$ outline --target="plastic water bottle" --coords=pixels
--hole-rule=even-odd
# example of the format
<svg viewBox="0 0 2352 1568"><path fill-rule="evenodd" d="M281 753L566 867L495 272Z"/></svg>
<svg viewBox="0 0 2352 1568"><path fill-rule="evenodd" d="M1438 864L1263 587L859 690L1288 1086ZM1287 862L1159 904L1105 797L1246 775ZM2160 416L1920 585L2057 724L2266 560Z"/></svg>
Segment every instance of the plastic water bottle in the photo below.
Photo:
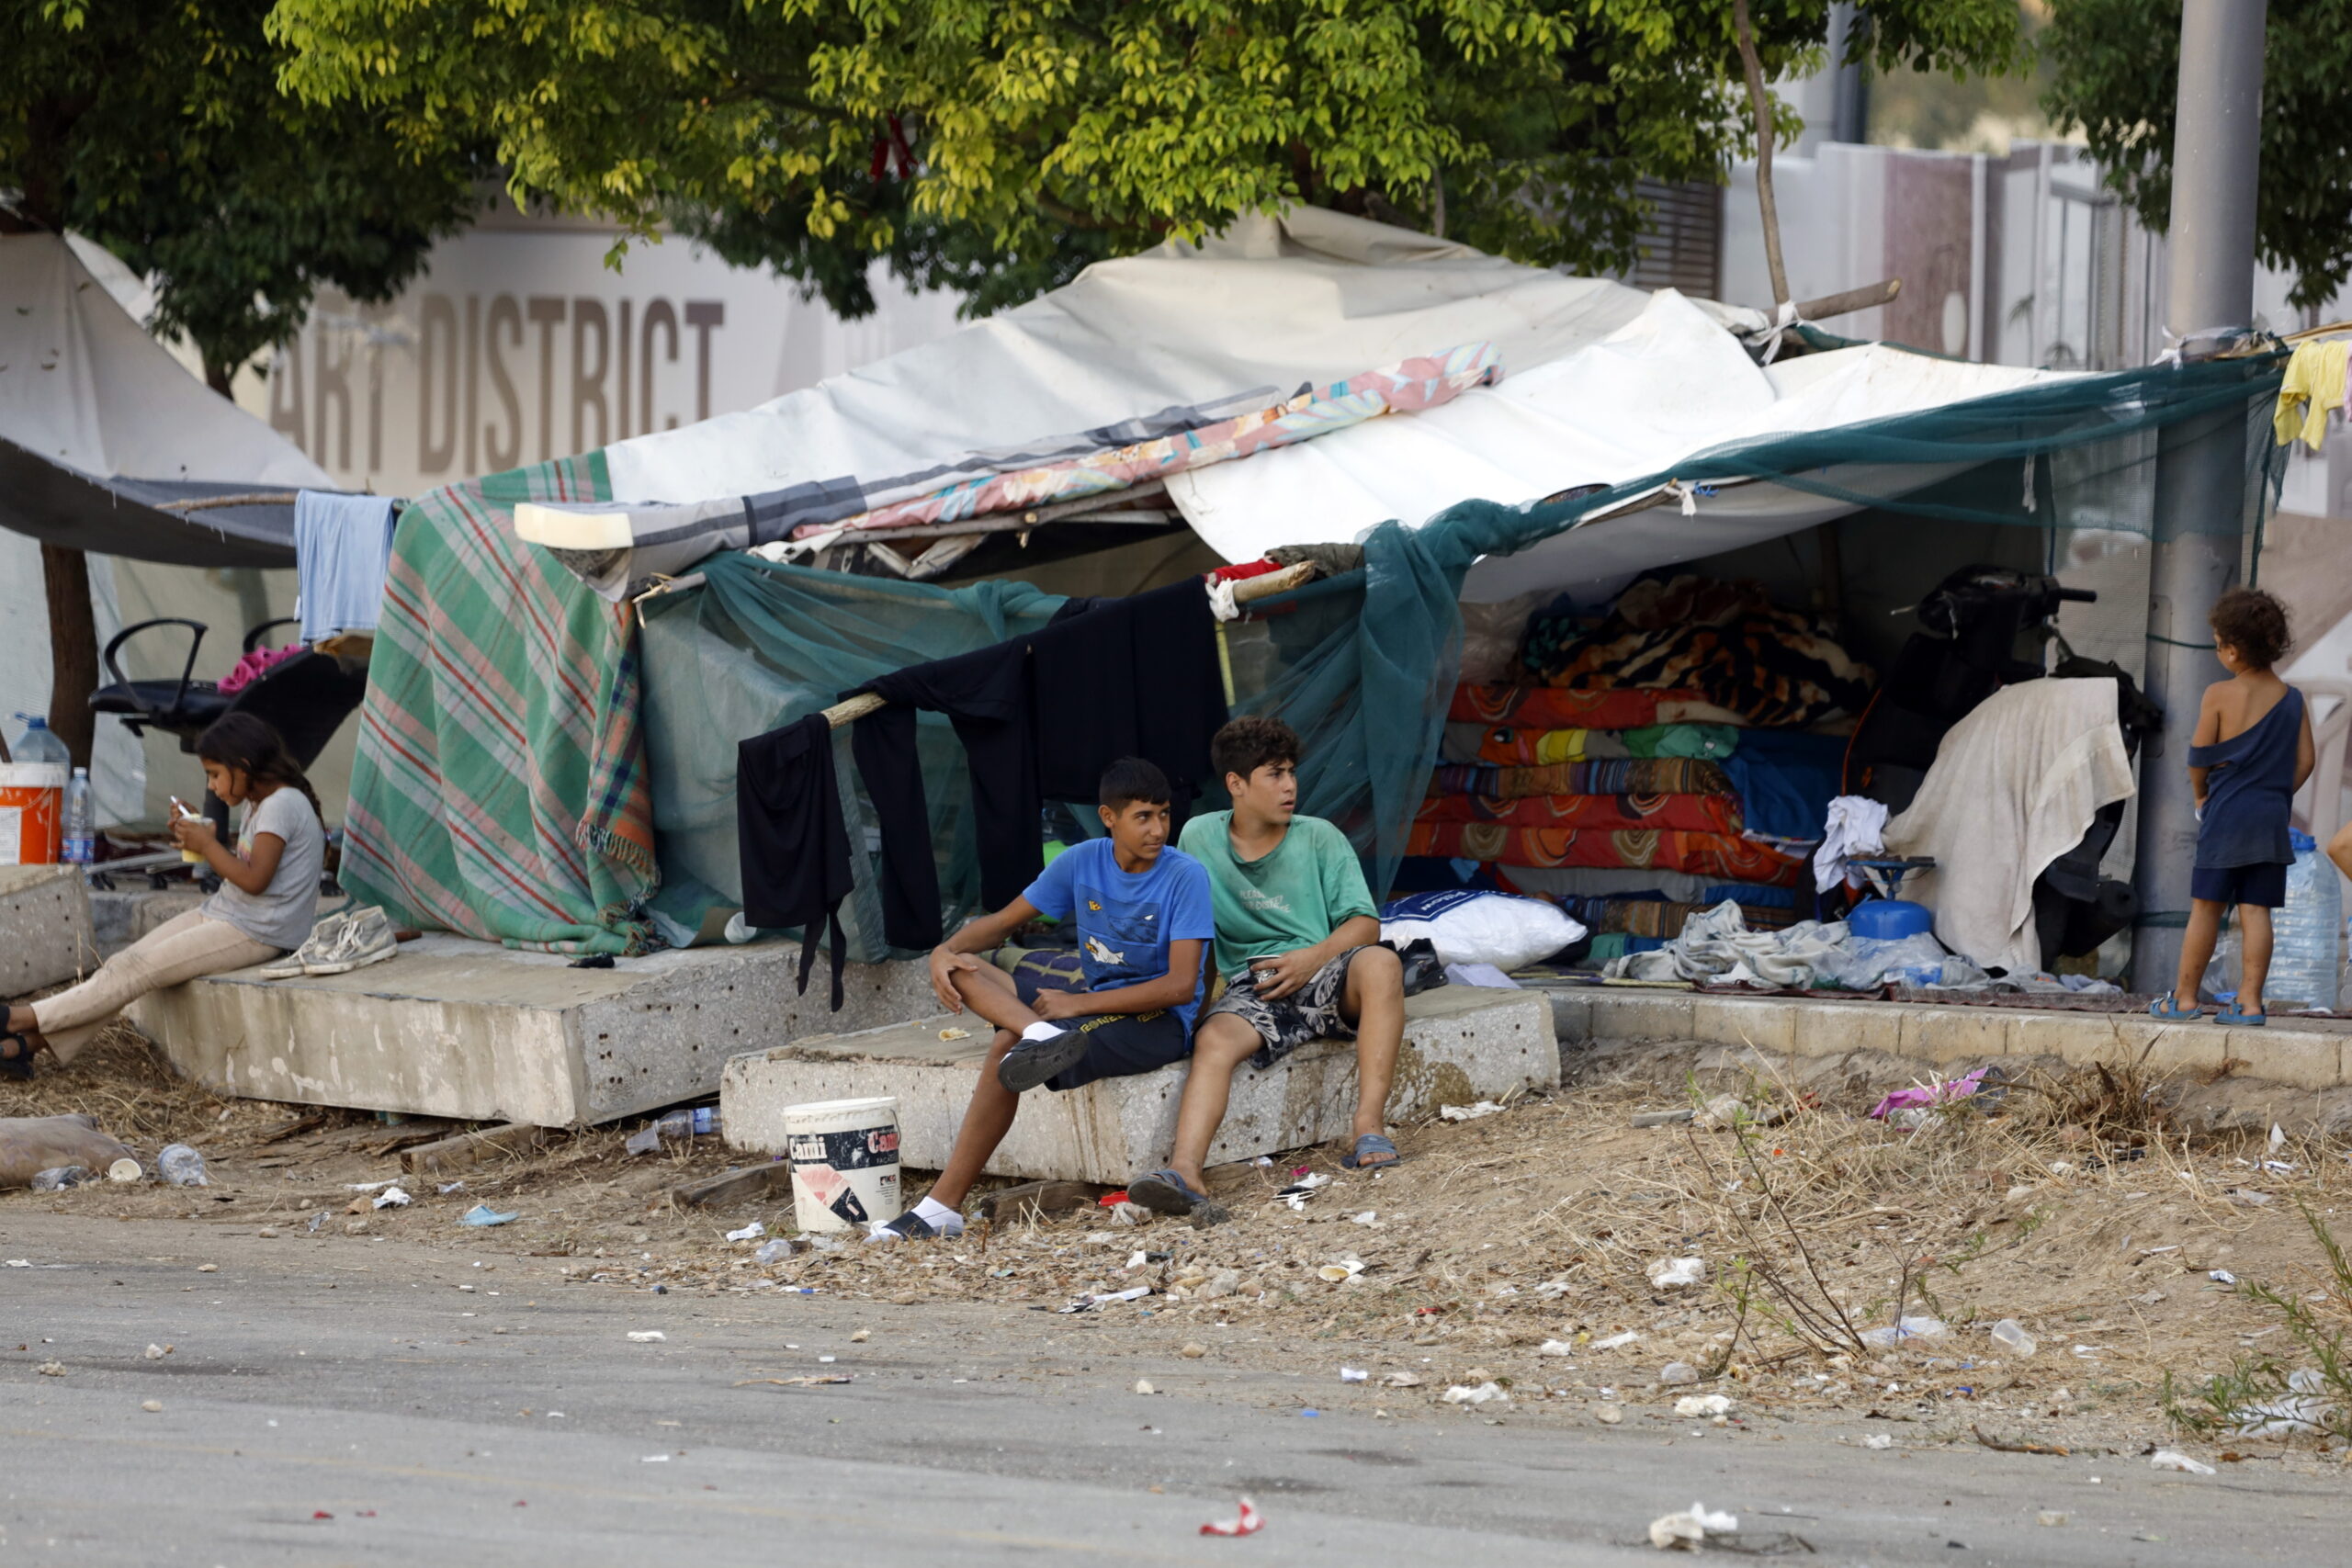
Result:
<svg viewBox="0 0 2352 1568"><path fill-rule="evenodd" d="M2265 988L2266 1007L2335 1009L2338 996L2337 944L2344 919L2338 877L2333 863L2319 852L2315 839L2299 829L2290 829L2295 859L2287 874L2287 904L2274 915L2274 949Z"/></svg>
<svg viewBox="0 0 2352 1568"><path fill-rule="evenodd" d="M184 1187L209 1185L204 1160L199 1152L183 1144L173 1144L163 1148L157 1156L157 1169L164 1179L171 1185Z"/></svg>
<svg viewBox="0 0 2352 1568"><path fill-rule="evenodd" d="M64 801L62 861L69 864L86 865L95 862L95 809L92 787L86 768L76 767L73 769Z"/></svg>
<svg viewBox="0 0 2352 1568"><path fill-rule="evenodd" d="M657 1125L662 1136L668 1138L684 1138L712 1135L720 1131L722 1123L718 1108L707 1106L672 1111L660 1118Z"/></svg>
<svg viewBox="0 0 2352 1568"><path fill-rule="evenodd" d="M26 727L10 748L10 762L0 770L0 864L56 864L60 855L62 802L71 758L67 747L39 715L18 713Z"/></svg>
<svg viewBox="0 0 2352 1568"><path fill-rule="evenodd" d="M45 1169L37 1173L28 1183L30 1190L40 1192L62 1190L91 1180L91 1173L85 1167L70 1166Z"/></svg>

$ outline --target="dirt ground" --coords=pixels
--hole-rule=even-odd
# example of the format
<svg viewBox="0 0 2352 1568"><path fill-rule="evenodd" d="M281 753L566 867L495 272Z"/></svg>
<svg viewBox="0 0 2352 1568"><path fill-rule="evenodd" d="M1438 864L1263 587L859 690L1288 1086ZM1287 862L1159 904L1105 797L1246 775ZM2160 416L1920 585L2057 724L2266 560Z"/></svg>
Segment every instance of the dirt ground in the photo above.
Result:
<svg viewBox="0 0 2352 1568"><path fill-rule="evenodd" d="M134 1033L120 1028L64 1071L0 1088L0 1117L85 1111L148 1159L168 1140L202 1149L214 1184L202 1190L100 1183L63 1192L0 1194L0 1239L13 1211L186 1221L228 1236L401 1237L473 1257L559 1257L567 1274L616 1290L713 1293L798 1290L893 1302L1000 1303L1002 1326L1050 1361L1076 1326L1124 1327L1131 1343L1285 1368L1330 1363L1304 1384L1320 1404L1421 1419L1747 1425L1828 1424L1875 1448L1974 1444L2137 1455L2167 1445L2211 1461L2335 1467L2347 1458L2324 1439L2202 1438L2167 1418L2166 1382L2184 1394L2242 1357L2292 1349L2277 1314L2242 1288L2258 1282L2305 1299L2324 1324L2352 1326L2352 1312L2303 1213L2331 1224L2352 1200L2352 1157L2333 1143L2178 1133L2163 1112L2177 1087L2088 1073L2040 1074L1905 1129L1861 1114L1906 1068L1792 1082L1754 1055L1657 1045L1580 1052L1568 1087L1474 1119L1398 1128L1408 1165L1378 1176L1343 1171L1329 1147L1212 1173L1233 1223L1204 1230L1097 1207L1057 1221L1000 1224L933 1244L844 1244L763 1265L724 1233L759 1219L771 1237L793 1232L788 1195L718 1210L673 1208L671 1188L736 1164L715 1137L626 1156L627 1126L558 1136L544 1150L436 1179L403 1175L398 1150L449 1128L216 1097L174 1080ZM1946 1330L1888 1348L1854 1346L1848 1333L1892 1325L1899 1314L1939 1319ZM1729 1093L1744 1107L1676 1124L1636 1128L1634 1114L1702 1106ZM1153 1293L1072 1318L1054 1309L1139 1285ZM497 1229L463 1229L458 1216L479 1202L521 1217ZM2002 1347L1988 1330L2012 1318L2039 1344L2030 1356ZM1704 1275L1692 1285L1653 1282L1669 1260L1697 1258ZM413 1201L382 1210L355 1186L388 1180ZM1294 1209L1275 1195L1303 1174L1329 1177ZM1718 1393L1730 1410L1677 1414L1677 1401ZM1487 1402L1446 1402L1492 1382Z"/></svg>

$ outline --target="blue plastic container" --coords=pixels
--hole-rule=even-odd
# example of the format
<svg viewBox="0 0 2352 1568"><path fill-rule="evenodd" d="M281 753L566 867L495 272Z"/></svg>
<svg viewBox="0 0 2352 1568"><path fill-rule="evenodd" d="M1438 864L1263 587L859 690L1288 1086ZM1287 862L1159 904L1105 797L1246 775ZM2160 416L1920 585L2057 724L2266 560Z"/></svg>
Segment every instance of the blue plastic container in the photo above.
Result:
<svg viewBox="0 0 2352 1568"><path fill-rule="evenodd" d="M1932 914L1925 906L1906 900L1871 899L1855 906L1846 917L1849 928L1855 936L1873 940L1896 940L1931 931Z"/></svg>

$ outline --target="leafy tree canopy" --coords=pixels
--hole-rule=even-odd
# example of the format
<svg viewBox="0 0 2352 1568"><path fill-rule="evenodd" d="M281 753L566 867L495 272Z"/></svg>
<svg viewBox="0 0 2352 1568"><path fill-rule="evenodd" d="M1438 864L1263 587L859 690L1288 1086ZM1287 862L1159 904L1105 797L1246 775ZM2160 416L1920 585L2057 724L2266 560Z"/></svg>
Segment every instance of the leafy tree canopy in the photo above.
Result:
<svg viewBox="0 0 2352 1568"><path fill-rule="evenodd" d="M2323 305L2352 276L2352 0L2269 0L2260 131L2260 182L2256 200L2257 246L2264 265L2297 275L2291 302L2303 309ZM2152 230L2169 229L2182 0L2058 0L2041 42L2056 67L2044 107L2062 129L2080 128L2114 187Z"/></svg>
<svg viewBox="0 0 2352 1568"><path fill-rule="evenodd" d="M847 315L871 310L867 266L878 255L913 285L957 288L978 310L1029 296L1098 258L1218 228L1237 215L1310 202L1436 231L1533 264L1610 270L1634 261L1642 211L1635 179L1713 180L1750 138L1730 0L277 0L271 34L294 51L285 82L311 102L379 109L418 157L477 134L492 141L518 197L611 216L642 235L666 222L707 241L733 262L771 264ZM1874 0L1863 50L1883 69L2002 70L2018 55L2015 0ZM1754 0L1755 25L1768 73L1820 61L1827 0Z"/></svg>
<svg viewBox="0 0 2352 1568"><path fill-rule="evenodd" d="M479 181L492 172L465 137L447 139L427 156L385 132L367 104L305 102L278 89L288 52L265 37L266 0L0 0L0 226L81 231L155 279L158 328L190 335L217 389L258 351L291 339L322 284L368 301L388 299L415 274L434 241L464 226L480 205Z"/></svg>

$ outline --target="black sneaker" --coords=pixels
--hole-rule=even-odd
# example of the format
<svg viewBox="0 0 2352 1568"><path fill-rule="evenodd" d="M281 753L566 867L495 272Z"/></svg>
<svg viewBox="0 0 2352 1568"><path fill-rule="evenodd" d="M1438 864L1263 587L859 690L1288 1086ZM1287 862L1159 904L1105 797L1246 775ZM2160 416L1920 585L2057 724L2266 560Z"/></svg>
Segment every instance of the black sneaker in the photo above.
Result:
<svg viewBox="0 0 2352 1568"><path fill-rule="evenodd" d="M1085 1054L1091 1043L1086 1035L1074 1029L1061 1029L1052 1035L1040 1039L1024 1038L1017 1042L1001 1059L996 1073L1001 1086L1017 1095L1037 1087L1076 1064Z"/></svg>

